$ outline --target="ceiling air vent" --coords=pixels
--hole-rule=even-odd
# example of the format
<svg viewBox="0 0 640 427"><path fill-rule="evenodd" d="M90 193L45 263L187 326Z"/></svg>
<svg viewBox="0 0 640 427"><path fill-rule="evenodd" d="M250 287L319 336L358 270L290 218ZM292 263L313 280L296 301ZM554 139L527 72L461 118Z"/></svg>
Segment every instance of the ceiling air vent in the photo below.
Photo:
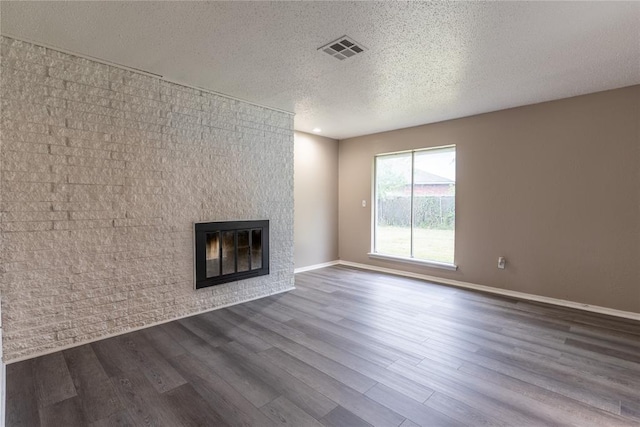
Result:
<svg viewBox="0 0 640 427"><path fill-rule="evenodd" d="M318 50L321 50L334 57L341 60L351 57L357 54L361 53L367 49L359 43L358 43L346 36L344 36L319 48Z"/></svg>

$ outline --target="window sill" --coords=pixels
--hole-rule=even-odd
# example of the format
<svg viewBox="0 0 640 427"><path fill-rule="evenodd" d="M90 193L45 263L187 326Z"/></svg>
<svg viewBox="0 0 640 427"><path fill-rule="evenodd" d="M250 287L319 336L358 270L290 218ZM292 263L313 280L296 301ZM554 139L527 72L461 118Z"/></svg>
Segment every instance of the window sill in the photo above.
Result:
<svg viewBox="0 0 640 427"><path fill-rule="evenodd" d="M458 267L454 264L444 263L433 261L429 261L403 257L373 253L368 253L369 258L406 263L410 264L419 265L427 267L443 269L447 270L456 271Z"/></svg>

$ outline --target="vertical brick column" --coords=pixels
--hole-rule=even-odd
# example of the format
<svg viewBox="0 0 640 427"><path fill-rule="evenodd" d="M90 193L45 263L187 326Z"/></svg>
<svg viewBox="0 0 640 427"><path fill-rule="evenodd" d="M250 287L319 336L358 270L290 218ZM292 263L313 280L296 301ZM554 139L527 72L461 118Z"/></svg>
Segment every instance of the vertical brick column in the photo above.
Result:
<svg viewBox="0 0 640 427"><path fill-rule="evenodd" d="M293 283L293 119L291 115L13 39L2 36L1 40L0 229L0 282L6 361L16 360L222 306L290 289ZM271 222L271 275L195 291L193 287L193 223L197 221L244 220L268 218Z"/></svg>

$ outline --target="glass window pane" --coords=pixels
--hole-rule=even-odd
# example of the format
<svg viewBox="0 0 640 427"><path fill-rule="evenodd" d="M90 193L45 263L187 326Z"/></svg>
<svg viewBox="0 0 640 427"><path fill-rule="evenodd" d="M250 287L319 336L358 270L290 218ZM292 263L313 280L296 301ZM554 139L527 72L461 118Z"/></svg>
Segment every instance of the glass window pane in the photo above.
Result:
<svg viewBox="0 0 640 427"><path fill-rule="evenodd" d="M412 153L407 153L396 154L376 157L375 169L376 173L375 182L376 209L375 222L375 244L374 251L381 254L411 257L411 183Z"/></svg>
<svg viewBox="0 0 640 427"><path fill-rule="evenodd" d="M235 272L235 250L234 231L226 231L222 233L222 274L230 274Z"/></svg>
<svg viewBox="0 0 640 427"><path fill-rule="evenodd" d="M262 240L261 229L253 229L251 235L251 269L253 270L262 268Z"/></svg>
<svg viewBox="0 0 640 427"><path fill-rule="evenodd" d="M413 250L414 258L447 263L454 263L455 217L456 147L449 148L419 151L414 153L414 196L413 207L414 221Z"/></svg>
<svg viewBox="0 0 640 427"><path fill-rule="evenodd" d="M250 256L249 249L249 230L241 230L237 232L238 238L238 254L237 271L240 272L249 271Z"/></svg>
<svg viewBox="0 0 640 427"><path fill-rule="evenodd" d="M218 276L220 273L220 260L219 256L220 250L219 239L219 235L218 231L213 233L206 233L206 278Z"/></svg>

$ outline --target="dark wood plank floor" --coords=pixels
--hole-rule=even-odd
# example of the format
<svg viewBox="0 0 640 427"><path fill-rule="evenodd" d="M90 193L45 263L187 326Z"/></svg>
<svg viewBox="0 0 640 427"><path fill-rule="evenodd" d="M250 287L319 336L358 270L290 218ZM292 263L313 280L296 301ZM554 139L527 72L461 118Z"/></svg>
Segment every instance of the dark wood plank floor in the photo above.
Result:
<svg viewBox="0 0 640 427"><path fill-rule="evenodd" d="M297 290L193 317L7 366L7 426L270 426L274 425L305 426L525 426L532 425L623 426L640 425L640 323L436 285L409 279L335 266L297 275Z"/></svg>

